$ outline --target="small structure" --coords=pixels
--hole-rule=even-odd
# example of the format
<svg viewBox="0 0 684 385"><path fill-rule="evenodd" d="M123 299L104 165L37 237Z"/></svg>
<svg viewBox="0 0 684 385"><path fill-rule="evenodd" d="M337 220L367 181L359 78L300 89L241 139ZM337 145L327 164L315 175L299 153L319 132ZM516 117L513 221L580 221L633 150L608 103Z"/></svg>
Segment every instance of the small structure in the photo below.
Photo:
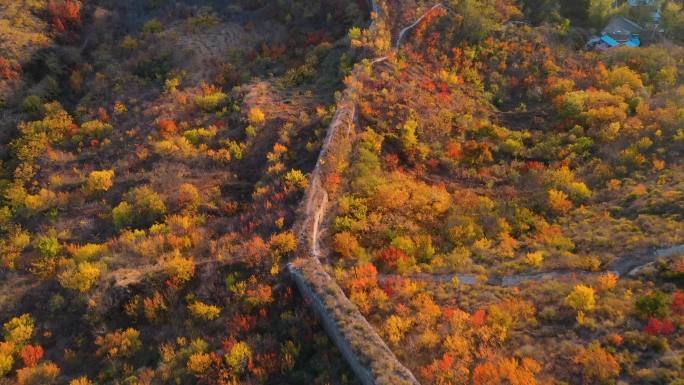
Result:
<svg viewBox="0 0 684 385"><path fill-rule="evenodd" d="M639 24L622 16L615 16L609 20L608 24L602 31L601 36L592 38L587 44L587 48L599 50L603 50L622 46L635 47L639 47L641 44L640 34L645 30Z"/></svg>
<svg viewBox="0 0 684 385"><path fill-rule="evenodd" d="M651 6L655 5L655 0L628 0L629 5L633 7L640 6Z"/></svg>
<svg viewBox="0 0 684 385"><path fill-rule="evenodd" d="M662 15L659 4L656 0L627 0L630 7L630 12L636 14L640 14L640 19L643 19L646 29L652 29L660 24L662 20Z"/></svg>
<svg viewBox="0 0 684 385"><path fill-rule="evenodd" d="M606 36L618 43L615 45L626 45L639 46L640 42L639 35L645 30L639 24L622 16L616 16L611 18L607 26L602 31L602 37Z"/></svg>
<svg viewBox="0 0 684 385"><path fill-rule="evenodd" d="M647 41L655 39L656 35L664 31L661 25L662 21L662 14L660 8L662 1L658 0L615 0L613 5L616 10L623 14L628 14L630 18L618 15L613 16L602 31L600 36L594 37L588 41L586 47L590 49L603 50L621 46L638 47L642 45L642 36ZM628 7L627 12L619 11L619 9L626 6Z"/></svg>

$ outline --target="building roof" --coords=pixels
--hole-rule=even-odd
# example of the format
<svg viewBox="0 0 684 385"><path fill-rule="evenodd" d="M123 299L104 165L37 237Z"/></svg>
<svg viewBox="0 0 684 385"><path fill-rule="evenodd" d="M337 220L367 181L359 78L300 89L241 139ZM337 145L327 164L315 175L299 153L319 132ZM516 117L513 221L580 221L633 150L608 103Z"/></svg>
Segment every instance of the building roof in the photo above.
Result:
<svg viewBox="0 0 684 385"><path fill-rule="evenodd" d="M641 44L640 38L637 36L632 36L625 44L626 46L631 47L639 47Z"/></svg>
<svg viewBox="0 0 684 385"><path fill-rule="evenodd" d="M652 5L656 2L653 0L628 0L629 5L634 7L637 6L643 6Z"/></svg>
<svg viewBox="0 0 684 385"><path fill-rule="evenodd" d="M620 43L608 35L605 35L601 36L601 41L605 43L610 47L615 47L619 45L620 45Z"/></svg>
<svg viewBox="0 0 684 385"><path fill-rule="evenodd" d="M611 37L619 42L625 42L629 40L633 35L638 34L644 31L644 30L640 25L633 21L621 16L613 16L610 20L607 26L602 31L604 35L610 35Z"/></svg>

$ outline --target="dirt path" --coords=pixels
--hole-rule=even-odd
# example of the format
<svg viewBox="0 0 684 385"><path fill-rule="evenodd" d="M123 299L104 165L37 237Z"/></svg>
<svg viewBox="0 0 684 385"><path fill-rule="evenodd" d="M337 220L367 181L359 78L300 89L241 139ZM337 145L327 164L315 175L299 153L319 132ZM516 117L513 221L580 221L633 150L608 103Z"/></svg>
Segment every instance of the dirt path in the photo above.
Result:
<svg viewBox="0 0 684 385"><path fill-rule="evenodd" d="M526 282L535 281L540 281L563 278L573 278L599 275L608 271L614 273L619 277L631 277L636 275L646 267L651 265L659 258L664 258L680 254L684 254L684 244L656 250L652 254L641 255L633 257L622 257L617 261L606 271L592 272L581 270L559 270L530 273L513 274L505 276L492 277L486 280L484 284L492 286L511 287L519 285ZM416 273L407 275L393 274L380 274L380 281L397 278L408 278L420 281L435 283L444 283L453 282L456 278L459 284L468 285L474 285L483 281L480 276L473 274L443 274Z"/></svg>

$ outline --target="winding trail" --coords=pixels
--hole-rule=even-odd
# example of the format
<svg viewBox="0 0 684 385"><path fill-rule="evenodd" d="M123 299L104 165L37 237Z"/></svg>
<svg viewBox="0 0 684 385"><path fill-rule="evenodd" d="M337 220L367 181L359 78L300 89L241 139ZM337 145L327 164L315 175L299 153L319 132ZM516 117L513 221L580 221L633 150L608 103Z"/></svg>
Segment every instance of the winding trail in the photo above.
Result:
<svg viewBox="0 0 684 385"><path fill-rule="evenodd" d="M446 283L451 282L456 278L459 284L466 285L472 285L483 283L490 286L513 287L531 281L540 281L563 278L572 278L594 276L608 272L613 272L619 277L632 277L637 275L645 268L653 264L657 259L684 254L684 244L658 249L650 254L633 257L623 257L618 260L607 270L594 272L581 270L555 270L490 277L482 282L480 276L473 274L460 274L456 273L446 274L416 273L402 275L398 274L380 274L381 281L396 278L408 278L420 281L436 283Z"/></svg>

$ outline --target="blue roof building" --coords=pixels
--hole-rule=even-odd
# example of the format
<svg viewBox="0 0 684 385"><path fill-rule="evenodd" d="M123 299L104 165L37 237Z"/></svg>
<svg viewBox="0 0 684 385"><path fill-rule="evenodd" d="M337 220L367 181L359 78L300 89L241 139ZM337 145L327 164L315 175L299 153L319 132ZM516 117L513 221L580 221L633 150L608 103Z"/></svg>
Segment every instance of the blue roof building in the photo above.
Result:
<svg viewBox="0 0 684 385"><path fill-rule="evenodd" d="M614 16L603 30L600 37L590 40L587 44L587 48L595 48L600 50L604 49L608 49L621 46L636 47L641 46L640 34L645 30L640 25L633 21L621 16Z"/></svg>

